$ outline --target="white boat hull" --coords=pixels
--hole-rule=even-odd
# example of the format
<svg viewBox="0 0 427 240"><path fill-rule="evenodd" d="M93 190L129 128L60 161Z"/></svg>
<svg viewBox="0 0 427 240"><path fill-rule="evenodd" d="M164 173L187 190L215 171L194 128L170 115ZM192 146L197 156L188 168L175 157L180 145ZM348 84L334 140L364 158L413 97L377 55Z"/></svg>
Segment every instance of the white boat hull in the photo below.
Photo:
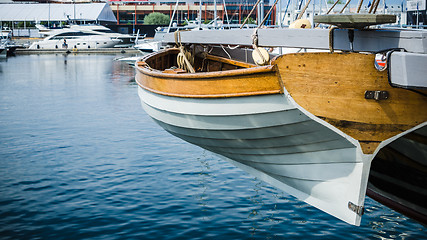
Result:
<svg viewBox="0 0 427 240"><path fill-rule="evenodd" d="M63 46L63 39L46 39L42 41L34 42L28 49L86 49L111 48L115 46L120 40L103 37L82 37L84 38L72 39L67 39L67 46Z"/></svg>
<svg viewBox="0 0 427 240"><path fill-rule="evenodd" d="M144 40L144 42L134 45L134 49L135 48L143 52L156 52L160 50L162 45L161 46L161 42L155 41L150 41Z"/></svg>
<svg viewBox="0 0 427 240"><path fill-rule="evenodd" d="M0 59L7 58L7 48L3 47L0 47Z"/></svg>
<svg viewBox="0 0 427 240"><path fill-rule="evenodd" d="M220 155L247 172L348 223L360 226L361 214L361 207L357 213L349 208L349 204L353 206L363 206L372 155L366 155L362 153L359 143L325 122L319 119L302 109L286 94L211 99L170 97L153 93L139 87L138 92L144 109L159 125L172 134L184 140Z"/></svg>

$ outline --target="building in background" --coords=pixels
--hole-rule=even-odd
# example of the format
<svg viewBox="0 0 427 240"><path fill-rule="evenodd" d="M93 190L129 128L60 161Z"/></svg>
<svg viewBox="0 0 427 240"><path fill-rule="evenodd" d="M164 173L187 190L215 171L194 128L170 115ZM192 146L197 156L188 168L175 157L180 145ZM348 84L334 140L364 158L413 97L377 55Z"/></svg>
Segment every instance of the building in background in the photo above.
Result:
<svg viewBox="0 0 427 240"><path fill-rule="evenodd" d="M408 25L412 27L419 28L427 28L427 16L426 12L427 0L407 0L407 8L408 14L407 12L408 21Z"/></svg>
<svg viewBox="0 0 427 240"><path fill-rule="evenodd" d="M78 23L103 23L116 22L116 19L108 3L79 3L73 4L51 3L33 3L23 4L11 3L9 4L0 4L0 21L3 25L7 24L11 27L17 23L22 23L21 25L28 23L32 24L37 23L44 22L44 24L51 26L60 24L72 21Z"/></svg>
<svg viewBox="0 0 427 240"><path fill-rule="evenodd" d="M185 24L186 19L193 21L197 19L200 11L201 13L201 20L205 23L214 20L215 8L218 19L224 23L237 24L242 23L253 7L257 0L244 0L240 1L232 0L217 0L216 2L212 0L202 1L201 6L199 1L187 0L189 1L180 1L177 7L177 11L174 16L174 20L178 25ZM153 12L158 12L163 13L171 17L175 8L176 2L172 1L158 0L110 0L110 5L117 18L117 24L142 24L145 16ZM267 21L267 25L275 24L275 11ZM256 10L251 16L252 19L256 19L259 14ZM264 3L264 14L266 14L270 6Z"/></svg>
<svg viewBox="0 0 427 240"><path fill-rule="evenodd" d="M143 25L145 16L153 12L159 12L170 16L174 15L173 21L178 25L184 25L187 21L193 21L197 20L201 12L201 22L206 23L212 21L216 13L218 21L224 24L239 24L243 22L255 4L256 0L243 0L239 1L233 0L213 0L203 1L201 5L199 1L187 0L189 1L180 1L177 6L175 1L155 0L112 0L100 2L85 0L14 0L12 4L0 4L0 20L3 25L5 24L12 28L26 28L40 22L47 26L57 25L66 22L88 23L93 22L100 23L122 33L131 33L133 29L142 29L147 27ZM263 0L261 7L265 11L254 11L250 16L252 20L257 20L259 15L264 16L271 7L267 4L263 4ZM266 21L266 25L271 25L275 24L275 7ZM0 0L2 3L11 1L4 0ZM102 9L92 6L102 6ZM173 13L176 5L176 14ZM104 18L101 16L108 16Z"/></svg>
<svg viewBox="0 0 427 240"><path fill-rule="evenodd" d="M214 20L215 14L220 25L233 24L241 24L251 11L257 0L209 0L205 1L189 0L176 2L171 0L109 0L101 1L79 0L13 0L13 5L11 0L0 0L0 24L13 28L26 28L38 22L50 27L60 25L66 22L87 23L96 23L105 25L115 31L123 33L135 33L137 29L142 34L154 35L154 29L158 26L150 26L144 25L144 19L149 13L160 12L174 18L173 22L179 25L185 25L187 20L195 22L200 16L202 24ZM377 12L391 13L399 16L396 24L405 25L407 17L410 25L423 25L426 21L426 0L408 0L408 13L406 13L406 5L402 4L386 5L382 0ZM279 25L286 26L294 21L308 0L280 0L267 17L264 25ZM315 15L325 13L334 1L330 0L312 1L302 17L312 20ZM274 1L262 0L259 9L250 15L251 22L262 19L270 9ZM345 4L338 4L332 12L339 12ZM370 3L365 1L362 11L366 11ZM355 6L350 5L349 12L355 12ZM176 6L176 14L173 13Z"/></svg>

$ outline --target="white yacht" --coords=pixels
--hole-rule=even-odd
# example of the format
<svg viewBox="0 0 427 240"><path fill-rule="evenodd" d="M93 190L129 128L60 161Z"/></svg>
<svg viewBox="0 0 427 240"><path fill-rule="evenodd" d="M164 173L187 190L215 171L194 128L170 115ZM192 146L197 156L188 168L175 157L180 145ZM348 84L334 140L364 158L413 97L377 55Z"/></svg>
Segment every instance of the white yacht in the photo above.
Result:
<svg viewBox="0 0 427 240"><path fill-rule="evenodd" d="M0 59L5 58L7 57L7 53L6 42L9 38L9 36L8 32L2 30L1 28L0 35Z"/></svg>
<svg viewBox="0 0 427 240"><path fill-rule="evenodd" d="M5 58L14 54L14 51L18 48L23 46L20 45L16 45L12 40L12 30L8 28L2 28L0 27L1 28L0 35L0 58Z"/></svg>
<svg viewBox="0 0 427 240"><path fill-rule="evenodd" d="M138 43L134 45L134 49L135 48L143 52L156 52L162 49L162 43L159 41L145 39L141 41L138 41Z"/></svg>
<svg viewBox="0 0 427 240"><path fill-rule="evenodd" d="M52 34L47 37L41 41L37 41L30 45L29 49L56 49L65 48L72 49L105 48L110 48L116 45L121 42L121 40L102 35L94 34L94 33L78 31L73 29L68 29L64 28L53 31Z"/></svg>
<svg viewBox="0 0 427 240"><path fill-rule="evenodd" d="M110 37L111 39L120 40L114 47L130 47L134 45L136 37L128 34L124 34L115 32L105 26L92 24L89 24L85 25L71 25L70 28L71 29L79 31L86 33L89 33L102 36ZM137 36L141 39L145 37L145 35L143 36Z"/></svg>

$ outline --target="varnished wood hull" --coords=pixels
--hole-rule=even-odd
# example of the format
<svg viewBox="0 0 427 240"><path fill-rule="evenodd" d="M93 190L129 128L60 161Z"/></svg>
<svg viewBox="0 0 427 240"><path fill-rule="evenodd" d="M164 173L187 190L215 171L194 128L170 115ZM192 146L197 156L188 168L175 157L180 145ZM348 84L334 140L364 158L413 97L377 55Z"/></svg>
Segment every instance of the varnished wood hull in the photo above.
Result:
<svg viewBox="0 0 427 240"><path fill-rule="evenodd" d="M311 113L333 125L348 135L358 140L366 154L373 154L380 143L427 121L427 98L419 93L404 89L391 87L388 81L388 71L379 71L374 68L375 54L345 53L305 53L303 54L287 54L279 57L272 62L277 65L284 87L298 104ZM365 99L365 91L383 91L388 93L388 98L383 100Z"/></svg>
<svg viewBox="0 0 427 240"><path fill-rule="evenodd" d="M144 109L159 125L172 134L186 141L218 154L244 170L318 208L351 224L359 225L368 182L369 170L376 151L425 122L423 113L412 122L406 118L395 122L377 123L389 106L394 114L399 114L400 110L393 105L400 103L384 104L366 102L368 111L375 104L379 120L371 116L360 116L341 113L354 104L360 108L360 103L348 102L348 98L359 98L359 92L354 97L354 91L346 87L341 88L342 94L333 85L342 86L346 82L351 86L357 86L362 84L346 80L346 74L336 75L331 79L325 77L318 82L312 72L301 72L298 68L316 68L318 63L312 65L301 53L289 64L286 54L272 62L276 65L263 67L249 67L245 69L223 70L211 73L180 74L170 74L149 68L157 61L163 62L174 61L165 57L154 59L147 58L137 64L136 80L139 86L139 95ZM366 77L377 82L386 81L383 73L368 72ZM354 57L366 66L368 59L363 56L351 56L350 60L340 55L335 60L352 62ZM320 91L331 88L331 98L322 99ZM409 98L417 104L423 101L409 93ZM394 124L398 126L396 131L381 127ZM346 121L358 123L366 127L359 129L356 123L342 126ZM386 88L387 84L375 83L379 86ZM385 89L393 92L393 101L395 96L394 89ZM304 66L299 60L308 62ZM391 119L390 112L384 114ZM373 126L371 131L365 126ZM328 105L332 100L335 105ZM408 108L416 109L419 105ZM337 56L332 54L328 58ZM405 113L410 111L404 108ZM406 95L398 91L396 93Z"/></svg>
<svg viewBox="0 0 427 240"><path fill-rule="evenodd" d="M136 79L140 87L159 94L178 97L199 98L233 97L255 95L274 94L281 93L282 89L281 85L276 75L276 72L273 66L267 66L259 67L244 68L252 65L242 63L233 70L231 64L224 63L228 70L224 71L224 66L216 71L208 72L200 72L196 74L186 73L169 73L166 71L155 70L150 66L158 65L158 68L164 69L176 64L175 57L179 50L171 49L166 51L155 54L152 59L149 55L142 61L137 63ZM225 61L223 58L217 58ZM235 64L239 62L232 62Z"/></svg>

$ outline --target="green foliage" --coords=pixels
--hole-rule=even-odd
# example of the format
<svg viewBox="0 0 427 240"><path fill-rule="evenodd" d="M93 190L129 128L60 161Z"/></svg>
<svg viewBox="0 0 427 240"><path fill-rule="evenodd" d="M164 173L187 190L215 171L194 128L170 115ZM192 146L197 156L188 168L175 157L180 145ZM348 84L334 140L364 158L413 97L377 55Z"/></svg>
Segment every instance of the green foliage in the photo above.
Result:
<svg viewBox="0 0 427 240"><path fill-rule="evenodd" d="M170 21L170 17L162 13L154 12L155 13L150 13L150 14L144 17L144 24L149 25L168 25Z"/></svg>
<svg viewBox="0 0 427 240"><path fill-rule="evenodd" d="M336 0L328 0L327 3L330 4L334 4ZM339 4L344 4L344 1L343 0L339 0L338 3Z"/></svg>
<svg viewBox="0 0 427 240"><path fill-rule="evenodd" d="M251 17L249 17L247 21L247 24L256 24L256 21Z"/></svg>

